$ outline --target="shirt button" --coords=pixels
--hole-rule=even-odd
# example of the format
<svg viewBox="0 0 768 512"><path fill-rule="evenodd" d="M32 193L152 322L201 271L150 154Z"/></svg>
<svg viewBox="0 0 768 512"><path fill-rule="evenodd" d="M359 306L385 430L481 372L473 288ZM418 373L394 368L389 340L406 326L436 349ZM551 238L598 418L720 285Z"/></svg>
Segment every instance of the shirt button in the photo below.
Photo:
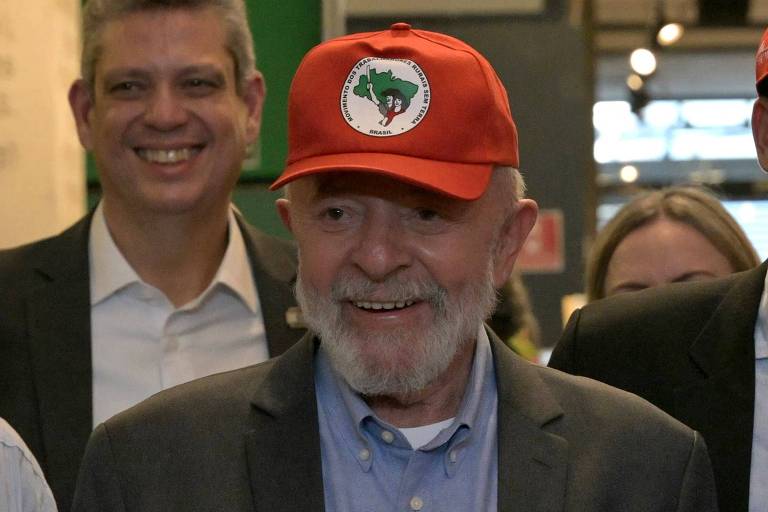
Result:
<svg viewBox="0 0 768 512"><path fill-rule="evenodd" d="M358 455L361 460L366 461L370 458L370 452L369 450L364 448L360 450Z"/></svg>
<svg viewBox="0 0 768 512"><path fill-rule="evenodd" d="M410 506L412 510L417 511L421 510L423 508L424 504L422 499L416 496L414 496L410 501Z"/></svg>
<svg viewBox="0 0 768 512"><path fill-rule="evenodd" d="M456 450L452 450L449 454L449 459L451 463L456 463L458 458L458 455Z"/></svg>
<svg viewBox="0 0 768 512"><path fill-rule="evenodd" d="M389 444L393 442L394 440L394 434L391 432L385 430L381 432L381 437L385 442Z"/></svg>

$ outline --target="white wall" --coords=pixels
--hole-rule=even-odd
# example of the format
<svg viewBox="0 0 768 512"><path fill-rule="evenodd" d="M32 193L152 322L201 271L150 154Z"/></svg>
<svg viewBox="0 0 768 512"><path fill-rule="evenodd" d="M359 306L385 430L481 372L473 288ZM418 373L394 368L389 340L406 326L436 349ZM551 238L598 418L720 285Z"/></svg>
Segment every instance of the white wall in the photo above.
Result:
<svg viewBox="0 0 768 512"><path fill-rule="evenodd" d="M84 155L79 145L66 98L69 86L79 73L79 0L1 0L0 5L0 247L9 247L57 233L81 216L85 210L85 186Z"/></svg>

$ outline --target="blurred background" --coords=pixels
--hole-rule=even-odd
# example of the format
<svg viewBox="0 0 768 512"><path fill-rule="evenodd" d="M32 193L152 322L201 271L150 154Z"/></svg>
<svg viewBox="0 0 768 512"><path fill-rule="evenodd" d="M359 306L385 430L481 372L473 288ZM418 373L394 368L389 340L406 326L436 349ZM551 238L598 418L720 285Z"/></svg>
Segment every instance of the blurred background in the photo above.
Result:
<svg viewBox="0 0 768 512"><path fill-rule="evenodd" d="M750 125L754 88L754 54L768 20L768 0L279 0L246 0L254 33L258 63L267 80L268 94L261 142L252 149L234 200L250 221L268 231L287 237L273 210L274 195L266 187L281 171L286 151L286 99L291 77L303 53L323 39L349 32L384 29L396 21L407 21L416 27L448 33L468 42L490 59L507 88L520 135L521 169L529 185L529 195L538 201L543 213L518 265L541 329L541 346L553 345L559 336L564 315L583 288L583 261L595 233L638 189L696 182L714 190L745 230L764 260L768 255L768 178L757 167ZM9 247L56 233L80 217L99 197L98 177L77 141L66 100L69 84L79 75L79 0L3 0L0 4L0 247Z"/></svg>

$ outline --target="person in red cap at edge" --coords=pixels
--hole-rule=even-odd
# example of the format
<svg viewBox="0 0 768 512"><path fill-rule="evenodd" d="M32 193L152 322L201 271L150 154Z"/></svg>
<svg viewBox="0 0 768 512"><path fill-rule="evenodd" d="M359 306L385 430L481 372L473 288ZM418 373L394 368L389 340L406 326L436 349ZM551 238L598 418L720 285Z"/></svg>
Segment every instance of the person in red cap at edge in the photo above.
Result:
<svg viewBox="0 0 768 512"><path fill-rule="evenodd" d="M549 366L575 374L590 377L639 395L702 434L709 448L721 512L764 512L768 510L768 287L766 281L767 261L754 269L709 282L685 283L628 294L591 304L573 314L550 360ZM763 170L768 170L768 33L766 29L756 56L756 84L758 96L753 108L752 128L759 162Z"/></svg>
<svg viewBox="0 0 768 512"><path fill-rule="evenodd" d="M521 246L536 218L537 204L522 197L516 130L504 88L490 64L474 49L455 38L399 23L384 31L346 36L325 42L309 52L298 68L289 97L289 154L285 171L272 186L286 191L276 206L297 241L300 255L296 295L311 333L281 356L256 366L206 378L165 391L101 424L91 437L79 477L75 511L430 511L657 511L716 511L714 484L705 445L700 435L633 394L526 362L511 352L483 323L494 307L497 288L506 282ZM381 104L395 110L399 112L382 122Z"/></svg>

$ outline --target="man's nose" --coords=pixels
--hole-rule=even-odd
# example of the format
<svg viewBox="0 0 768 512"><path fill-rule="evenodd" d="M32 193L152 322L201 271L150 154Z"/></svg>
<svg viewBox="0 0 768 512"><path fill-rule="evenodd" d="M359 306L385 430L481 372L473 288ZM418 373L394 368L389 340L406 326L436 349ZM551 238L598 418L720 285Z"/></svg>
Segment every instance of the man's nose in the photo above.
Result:
<svg viewBox="0 0 768 512"><path fill-rule="evenodd" d="M158 87L148 96L146 108L144 116L144 122L149 126L158 130L165 131L170 131L186 123L188 116L188 112L183 98L180 93L170 86L163 85Z"/></svg>
<svg viewBox="0 0 768 512"><path fill-rule="evenodd" d="M409 249L408 236L397 219L383 215L375 215L365 221L361 227L357 242L352 255L354 264L373 281L381 281L402 270L409 267L412 263L412 255Z"/></svg>

